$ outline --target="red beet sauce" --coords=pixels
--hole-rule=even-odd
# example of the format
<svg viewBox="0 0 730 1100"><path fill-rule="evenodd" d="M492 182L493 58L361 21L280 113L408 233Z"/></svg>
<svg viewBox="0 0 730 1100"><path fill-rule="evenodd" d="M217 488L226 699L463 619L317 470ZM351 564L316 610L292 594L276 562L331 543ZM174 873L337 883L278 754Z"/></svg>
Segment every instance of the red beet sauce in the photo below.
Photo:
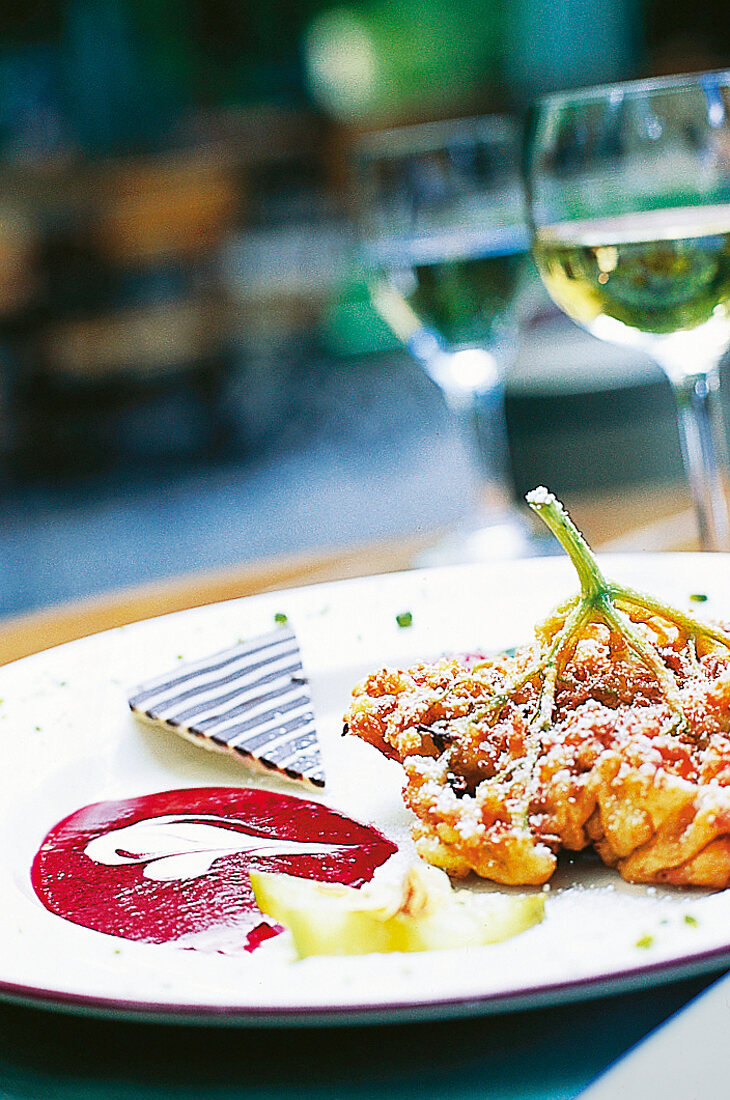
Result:
<svg viewBox="0 0 730 1100"><path fill-rule="evenodd" d="M114 936L154 943L180 942L185 948L232 953L251 950L281 929L263 916L255 902L247 871L254 868L358 886L370 880L375 870L395 852L396 846L376 831L318 803L293 796L254 789L217 787L177 790L90 805L71 814L49 832L34 859L31 872L33 888L48 910L72 922ZM319 845L337 846L330 850L310 850Z"/></svg>

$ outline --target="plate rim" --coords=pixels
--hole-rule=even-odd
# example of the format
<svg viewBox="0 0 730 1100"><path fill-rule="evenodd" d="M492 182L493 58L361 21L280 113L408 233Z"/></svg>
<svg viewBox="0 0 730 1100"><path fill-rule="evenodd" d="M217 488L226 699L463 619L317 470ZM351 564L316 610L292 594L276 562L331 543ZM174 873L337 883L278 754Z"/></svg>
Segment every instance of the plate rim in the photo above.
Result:
<svg viewBox="0 0 730 1100"><path fill-rule="evenodd" d="M368 1025L382 1023L406 1023L418 1020L451 1019L470 1016L484 1016L560 1005L633 991L641 987L648 973L652 978L652 984L665 984L704 974L730 972L730 940L726 946L625 969L619 972L609 971L567 981L545 983L516 990L457 998L452 997L394 1002L385 1004L319 1005L315 1007L304 1003L273 1008L253 1005L180 1003L176 1004L61 992L0 980L0 997L3 1001L46 1010L62 1010L71 1014L139 1021L228 1026L283 1027Z"/></svg>

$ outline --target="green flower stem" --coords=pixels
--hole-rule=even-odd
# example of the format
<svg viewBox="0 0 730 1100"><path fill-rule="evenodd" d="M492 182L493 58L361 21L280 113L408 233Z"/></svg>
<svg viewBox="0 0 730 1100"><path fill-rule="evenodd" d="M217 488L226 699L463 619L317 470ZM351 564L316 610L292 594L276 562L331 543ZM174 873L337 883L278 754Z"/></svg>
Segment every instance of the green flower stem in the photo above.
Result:
<svg viewBox="0 0 730 1100"><path fill-rule="evenodd" d="M715 642L730 650L730 633L720 627L705 623L652 597L607 580L600 569L588 544L556 497L542 486L528 494L527 502L546 524L565 550L578 573L581 589L579 596L563 601L537 629L542 649L534 662L520 672L466 719L468 725L497 719L503 707L530 681L540 680L538 699L530 723L530 729L535 735L552 724L557 686L562 672L570 660L585 628L590 622L603 622L652 674L672 715L667 732L686 732L689 724L683 710L678 683L672 671L662 659L658 650L630 618L630 610L635 609L673 624L686 635L691 660L699 672L697 641ZM441 696L443 702L464 677L458 676ZM486 660L477 664L472 671L492 663Z"/></svg>
<svg viewBox="0 0 730 1100"><path fill-rule="evenodd" d="M591 604L581 601L577 602L554 639L546 657L533 674L543 673L543 684L536 716L531 723L541 729L547 729L551 723L558 677L572 655L581 633L592 617L592 609Z"/></svg>
<svg viewBox="0 0 730 1100"><path fill-rule="evenodd" d="M611 602L607 600L603 609L603 618L609 628L619 634L630 648L654 676L660 686L666 703L682 724L687 724L682 707L680 693L675 677L661 659L655 647L637 631L628 616Z"/></svg>
<svg viewBox="0 0 730 1100"><path fill-rule="evenodd" d="M603 595L609 590L609 584L604 577L585 539L569 517L562 504L554 495L543 488L538 488L529 493L526 498L529 505L541 518L562 545L578 573L583 597L590 600Z"/></svg>
<svg viewBox="0 0 730 1100"><path fill-rule="evenodd" d="M730 649L730 633L718 626L706 623L651 596L625 587L611 584L611 592L614 603L623 603L646 610L659 617L673 623L694 639L701 638L717 642Z"/></svg>
<svg viewBox="0 0 730 1100"><path fill-rule="evenodd" d="M730 633L720 628L706 624L652 597L606 580L598 566L588 544L554 495L541 487L531 492L526 498L529 505L543 520L562 545L576 569L581 583L581 596L578 605L566 620L543 664L544 689L548 689L540 704L538 717L541 728L550 720L549 708L563 657L569 658L580 632L590 620L603 621L613 633L618 635L652 674L661 688L666 703L674 716L673 726L685 730L688 724L681 705L681 697L675 676L662 660L656 647L637 630L624 607L640 609L675 625L685 632L693 644L698 638L715 641L730 649Z"/></svg>

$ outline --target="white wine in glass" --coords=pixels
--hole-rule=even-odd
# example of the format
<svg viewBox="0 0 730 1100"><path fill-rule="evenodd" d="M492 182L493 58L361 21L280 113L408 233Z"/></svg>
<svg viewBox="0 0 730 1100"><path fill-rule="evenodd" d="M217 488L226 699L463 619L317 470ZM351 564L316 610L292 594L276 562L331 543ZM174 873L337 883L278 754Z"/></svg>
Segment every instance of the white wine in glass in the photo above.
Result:
<svg viewBox="0 0 730 1100"><path fill-rule="evenodd" d="M669 378L676 400L682 453L694 501L701 546L708 550L730 550L727 499L727 451L719 388L719 366L730 339L730 73L714 72L634 82L557 94L540 101L533 112L527 149L526 172L533 229L533 251L544 284L559 308L600 339L635 346L652 356Z"/></svg>
<svg viewBox="0 0 730 1100"><path fill-rule="evenodd" d="M354 149L354 179L368 286L376 310L440 389L450 410L463 430L467 454L471 455L479 486L479 498L470 514L427 556L430 562L477 560L530 553L529 529L514 505L504 413L504 371L517 350L516 298L521 283L529 241L523 186L519 170L521 132L509 118L480 117L400 127L363 136Z"/></svg>

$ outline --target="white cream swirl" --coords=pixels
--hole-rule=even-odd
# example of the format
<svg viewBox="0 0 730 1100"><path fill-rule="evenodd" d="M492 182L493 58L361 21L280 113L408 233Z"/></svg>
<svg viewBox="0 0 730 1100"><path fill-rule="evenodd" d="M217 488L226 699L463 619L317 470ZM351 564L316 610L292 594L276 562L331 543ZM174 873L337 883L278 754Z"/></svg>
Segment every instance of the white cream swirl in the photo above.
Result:
<svg viewBox="0 0 730 1100"><path fill-rule="evenodd" d="M94 862L111 866L146 862L143 874L145 878L161 882L197 878L208 873L216 860L233 854L246 853L252 855L327 855L352 846L266 837L254 834L227 818L204 814L180 814L144 819L101 835L90 841L84 849L85 855Z"/></svg>

